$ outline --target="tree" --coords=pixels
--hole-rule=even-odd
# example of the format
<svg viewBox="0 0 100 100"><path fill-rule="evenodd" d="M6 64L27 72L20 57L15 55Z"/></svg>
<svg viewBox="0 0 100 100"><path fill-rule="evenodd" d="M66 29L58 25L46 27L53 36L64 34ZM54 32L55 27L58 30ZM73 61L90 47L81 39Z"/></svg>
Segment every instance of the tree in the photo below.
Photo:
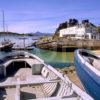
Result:
<svg viewBox="0 0 100 100"><path fill-rule="evenodd" d="M100 26L97 26L97 29L100 34Z"/></svg>

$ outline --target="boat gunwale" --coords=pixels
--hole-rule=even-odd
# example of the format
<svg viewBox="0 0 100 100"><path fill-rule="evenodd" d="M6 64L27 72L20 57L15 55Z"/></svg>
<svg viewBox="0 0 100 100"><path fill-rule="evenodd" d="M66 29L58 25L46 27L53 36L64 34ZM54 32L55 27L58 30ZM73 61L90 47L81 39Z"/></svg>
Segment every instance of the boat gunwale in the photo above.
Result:
<svg viewBox="0 0 100 100"><path fill-rule="evenodd" d="M87 67L99 77L100 77L100 71L89 63L89 62L84 59L79 52L82 51L84 51L91 54L92 55L98 57L96 58L100 58L94 54L92 54L88 51L90 50L81 49L79 49L75 51L75 56L78 55L76 56L80 59L78 61L83 63L83 64L87 66L85 67Z"/></svg>

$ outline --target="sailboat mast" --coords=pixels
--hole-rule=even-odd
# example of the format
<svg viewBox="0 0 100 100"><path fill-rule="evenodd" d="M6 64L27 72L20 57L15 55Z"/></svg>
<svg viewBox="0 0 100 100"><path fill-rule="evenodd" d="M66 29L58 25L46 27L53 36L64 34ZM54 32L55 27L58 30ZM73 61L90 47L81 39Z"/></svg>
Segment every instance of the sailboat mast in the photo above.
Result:
<svg viewBox="0 0 100 100"><path fill-rule="evenodd" d="M3 19L3 32L5 32L5 18L4 11L2 11Z"/></svg>

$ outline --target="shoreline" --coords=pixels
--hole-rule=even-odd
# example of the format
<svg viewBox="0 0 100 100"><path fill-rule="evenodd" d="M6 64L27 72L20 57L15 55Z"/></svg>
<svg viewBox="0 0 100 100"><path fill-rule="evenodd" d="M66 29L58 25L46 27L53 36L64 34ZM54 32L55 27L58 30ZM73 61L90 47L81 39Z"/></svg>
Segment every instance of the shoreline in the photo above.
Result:
<svg viewBox="0 0 100 100"><path fill-rule="evenodd" d="M100 55L100 49L98 50L92 50L92 52L98 55Z"/></svg>
<svg viewBox="0 0 100 100"><path fill-rule="evenodd" d="M50 40L46 41L48 40L43 41L45 40L40 40L34 43L33 45L38 48L46 50L50 50L63 52L67 51L65 52L72 52L77 49L83 49L81 48L85 49L96 50L100 50L100 40L82 40L76 39L78 40L72 39L61 38L58 40Z"/></svg>

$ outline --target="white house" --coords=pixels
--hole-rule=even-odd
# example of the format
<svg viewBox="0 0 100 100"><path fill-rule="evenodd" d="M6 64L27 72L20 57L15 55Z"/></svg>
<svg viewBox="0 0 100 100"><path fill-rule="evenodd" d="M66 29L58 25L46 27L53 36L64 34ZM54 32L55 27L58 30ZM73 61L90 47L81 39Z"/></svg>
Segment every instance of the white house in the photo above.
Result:
<svg viewBox="0 0 100 100"><path fill-rule="evenodd" d="M59 37L66 37L78 39L94 39L99 40L100 39L100 35L97 30L97 29L93 24L89 23L88 22L88 26L85 26L87 25L82 23L80 24L79 24L72 26L64 28L59 30Z"/></svg>

